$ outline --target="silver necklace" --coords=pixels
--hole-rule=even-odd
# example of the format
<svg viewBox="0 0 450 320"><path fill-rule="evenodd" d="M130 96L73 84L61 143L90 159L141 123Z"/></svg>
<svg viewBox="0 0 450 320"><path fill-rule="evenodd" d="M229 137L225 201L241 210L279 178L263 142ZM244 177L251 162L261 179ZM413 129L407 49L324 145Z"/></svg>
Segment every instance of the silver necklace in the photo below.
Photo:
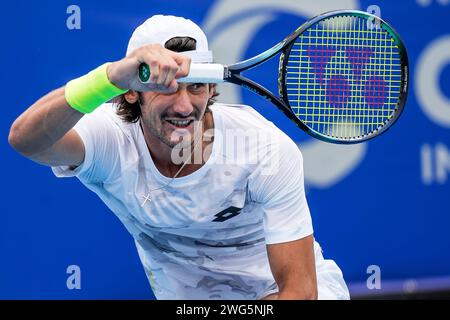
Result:
<svg viewBox="0 0 450 320"><path fill-rule="evenodd" d="M193 148L189 156L186 161L183 161L182 165L179 169L174 175L168 183L161 187L153 189L147 192L147 194L143 196L144 201L142 202L141 207L145 207L144 206L148 200L150 203L152 200L150 194L153 192L164 189L170 186L174 180L175 180L186 165L188 160L192 157L198 144L202 139L203 134L204 133L200 134L200 138L194 143ZM194 130L194 134L197 131L200 126L200 120L197 126L196 130Z"/></svg>

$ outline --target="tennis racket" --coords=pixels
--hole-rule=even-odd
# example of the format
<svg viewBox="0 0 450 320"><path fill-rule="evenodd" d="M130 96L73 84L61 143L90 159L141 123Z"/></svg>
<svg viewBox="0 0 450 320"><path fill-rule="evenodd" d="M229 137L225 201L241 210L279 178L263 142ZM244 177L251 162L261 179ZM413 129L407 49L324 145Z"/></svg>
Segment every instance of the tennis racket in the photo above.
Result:
<svg viewBox="0 0 450 320"><path fill-rule="evenodd" d="M263 97L272 103L304 131L314 137L327 142L342 144L358 143L376 137L392 126L402 113L407 98L409 71L407 54L404 44L394 29L380 18L365 12L350 10L342 10L322 14L306 22L285 39L266 51L252 58L231 65L191 63L189 76L176 80L180 82L205 83L230 82L241 86ZM243 76L242 72L263 63L279 53L278 96L271 92L256 82ZM145 83L150 79L149 65L141 64L138 71L139 79Z"/></svg>

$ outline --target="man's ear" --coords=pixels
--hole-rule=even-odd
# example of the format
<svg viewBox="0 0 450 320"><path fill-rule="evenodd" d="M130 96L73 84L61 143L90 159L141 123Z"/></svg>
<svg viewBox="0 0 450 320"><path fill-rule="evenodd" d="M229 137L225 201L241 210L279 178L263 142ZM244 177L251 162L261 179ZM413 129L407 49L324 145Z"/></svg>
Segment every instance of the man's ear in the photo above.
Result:
<svg viewBox="0 0 450 320"><path fill-rule="evenodd" d="M132 104L136 103L139 99L139 93L133 90L130 90L124 94L124 97L127 102L131 104Z"/></svg>

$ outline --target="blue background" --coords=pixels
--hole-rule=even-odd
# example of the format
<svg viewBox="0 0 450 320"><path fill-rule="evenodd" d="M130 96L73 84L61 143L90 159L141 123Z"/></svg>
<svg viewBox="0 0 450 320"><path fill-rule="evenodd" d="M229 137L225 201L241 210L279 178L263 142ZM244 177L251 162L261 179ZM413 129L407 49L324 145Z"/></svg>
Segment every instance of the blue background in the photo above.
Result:
<svg viewBox="0 0 450 320"><path fill-rule="evenodd" d="M153 295L140 263L131 237L119 221L95 195L82 186L77 179L56 179L49 168L37 165L14 152L6 140L12 121L39 97L105 62L122 59L132 30L152 14L170 14L188 17L201 25L216 1L112 1L41 1L37 2L15 1L2 4L3 17L1 29L2 43L1 58L2 116L0 122L0 145L2 172L0 222L0 299L152 299ZM369 265L380 265L383 281L450 276L450 179L425 185L421 178L421 147L426 144L432 148L440 142L450 151L450 128L441 126L427 116L417 99L414 81L418 58L434 39L450 33L450 6L433 1L426 7L412 1L359 1L359 8L363 10L372 4L380 5L384 19L391 22L403 38L409 53L411 73L410 90L405 112L396 125L386 134L367 143L367 150L363 160L347 175L328 188L307 185L307 196L314 223L316 237L325 250L325 255L335 260L342 269L349 284L364 283L368 276L366 270ZM275 19L262 27L245 49L245 57L250 57L266 49L288 34L309 17L278 11L270 7L259 9L272 13ZM265 101L251 93L242 91L242 101L253 106L301 144L311 140ZM81 30L70 30L66 27L67 7L73 3L81 8ZM273 90L277 89L266 74L277 74L275 61L261 69L248 74ZM68 265L78 265L81 269L81 290L68 290L66 285ZM450 65L445 65L440 76L440 90L450 99ZM450 171L450 155L446 171Z"/></svg>

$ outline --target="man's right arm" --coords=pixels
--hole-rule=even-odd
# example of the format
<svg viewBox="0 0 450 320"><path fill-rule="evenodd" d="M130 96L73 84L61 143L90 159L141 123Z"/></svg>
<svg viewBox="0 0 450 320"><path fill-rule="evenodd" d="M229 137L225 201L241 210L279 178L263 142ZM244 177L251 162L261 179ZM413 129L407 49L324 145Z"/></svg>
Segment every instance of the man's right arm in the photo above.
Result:
<svg viewBox="0 0 450 320"><path fill-rule="evenodd" d="M75 167L81 164L84 159L84 146L82 140L73 128L76 123L82 118L84 114L70 107L66 101L64 87L62 87L46 95L37 101L15 120L10 130L9 137L9 142L12 147L24 156L38 163L50 166L54 166L65 165Z"/></svg>
<svg viewBox="0 0 450 320"><path fill-rule="evenodd" d="M64 166L77 167L83 162L85 154L85 148L82 140L78 134L73 128L78 121L82 118L84 114L71 107L66 100L65 86L49 93L36 102L14 121L9 134L9 143L13 148L26 157L41 164L52 166ZM109 65L106 70L108 79L113 85L126 90L130 89L138 92L149 91L172 92L177 90L178 85L175 79L185 76L189 73L190 61L188 57L166 49L159 45L147 45L136 50L128 56ZM146 84L140 83L137 78L137 70L139 65L144 62L150 66L151 74L150 83Z"/></svg>

